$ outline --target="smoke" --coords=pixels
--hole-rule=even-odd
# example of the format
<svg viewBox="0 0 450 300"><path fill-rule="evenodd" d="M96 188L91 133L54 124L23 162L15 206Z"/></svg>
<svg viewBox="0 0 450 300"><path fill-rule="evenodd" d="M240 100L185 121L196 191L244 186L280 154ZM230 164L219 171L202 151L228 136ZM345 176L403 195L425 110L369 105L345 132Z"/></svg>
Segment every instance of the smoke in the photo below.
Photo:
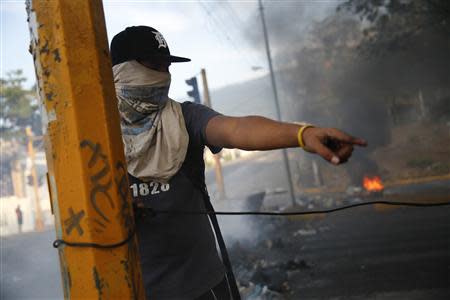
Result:
<svg viewBox="0 0 450 300"><path fill-rule="evenodd" d="M411 129L427 128L429 124L443 123L450 119L450 45L448 37L433 26L426 27L419 19L408 25L409 19L408 11L392 12L388 20L376 25L370 24L350 10L336 11L336 3L324 2L290 2L272 1L265 4L265 12L283 120L294 121L305 121L319 126L340 128L353 135L367 139L370 145L367 149L355 151L349 163L337 169L318 159L317 164L323 178L322 185L342 188L349 184L359 186L364 175L381 175L382 179L411 176L411 169L401 170L406 165L425 165L429 172L449 169L441 157L448 153L448 149L438 148L430 142L419 144L424 138ZM255 241L264 237L264 229L247 217L223 217L222 221L225 235L229 240ZM297 151L299 158L296 163L290 162L297 188L319 186L313 178L310 159ZM256 50L264 52L264 42L259 11L255 10L254 15L249 18L245 32L246 38ZM261 97L252 96L251 109L262 107ZM412 30L407 30L397 25L403 22ZM253 85L245 83L242 88L253 89ZM426 147L435 147L434 152L426 151ZM245 207L230 207L235 210L245 210ZM417 30L417 24L422 24L425 29ZM410 127L415 123L423 124L423 126ZM271 182L258 177L261 182ZM425 161L421 153L428 155ZM272 174L283 174L281 170ZM239 99L239 93L232 99ZM424 135L431 132L420 131ZM240 200L233 203L244 203Z"/></svg>
<svg viewBox="0 0 450 300"><path fill-rule="evenodd" d="M407 10L392 10L391 14L387 14L387 7L377 23L371 23L351 10L336 10L337 3L287 2L272 1L265 4L265 14L283 116L285 120L300 120L323 126L337 127L368 140L370 147L355 157L354 162L353 182L359 182L361 173L378 173L377 165L368 157L373 151L390 143L392 128L400 118L394 116L396 104L404 98L415 109L415 113L409 117L409 122L423 119L423 114L415 103L424 100L429 121L435 118L448 119L450 111L447 103L447 109L439 112L438 106L443 108L450 98L450 44L445 34L427 23L432 17L422 16L410 24ZM261 27L261 19L254 17L246 30L248 38L256 49L264 49L264 42ZM407 29L397 29L403 22Z"/></svg>
<svg viewBox="0 0 450 300"><path fill-rule="evenodd" d="M271 1L264 3L264 13L270 41L273 54L278 54L283 55L287 52L291 52L292 48L301 46L307 37L307 34L313 24L322 20L328 15L334 11L336 7L336 3L317 3L299 2ZM253 16L249 18L250 22L245 30L246 38L257 48L263 50L265 47L260 13L259 9L254 12Z"/></svg>

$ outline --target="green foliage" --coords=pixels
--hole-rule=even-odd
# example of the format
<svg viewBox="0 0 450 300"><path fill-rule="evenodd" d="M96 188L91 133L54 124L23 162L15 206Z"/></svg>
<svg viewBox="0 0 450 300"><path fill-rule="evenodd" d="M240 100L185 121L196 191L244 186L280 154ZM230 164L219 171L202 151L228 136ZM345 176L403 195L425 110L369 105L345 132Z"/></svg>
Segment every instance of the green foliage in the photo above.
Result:
<svg viewBox="0 0 450 300"><path fill-rule="evenodd" d="M429 158L416 158L408 161L407 162L407 166L411 168L424 169L432 165L433 164L433 160Z"/></svg>
<svg viewBox="0 0 450 300"><path fill-rule="evenodd" d="M439 162L432 165L432 171L436 173L437 174L449 174L450 172L450 163L446 162Z"/></svg>
<svg viewBox="0 0 450 300"><path fill-rule="evenodd" d="M376 0L349 0L338 6L338 10L346 10L354 14L359 17L361 22L365 24L363 29L364 39L360 46L361 53L368 56L387 55L392 51L401 50L405 50L414 45L418 41L421 43L430 43L434 46L437 37L448 37L450 34L450 1L446 0L392 0L388 1Z"/></svg>
<svg viewBox="0 0 450 300"><path fill-rule="evenodd" d="M1 137L7 140L16 137L24 136L24 128L30 125L35 133L40 133L40 118L35 93L34 91L25 89L22 85L26 79L24 78L21 70L16 70L7 73L7 78L0 78L1 89L0 92L0 105L1 109L0 120L0 129Z"/></svg>

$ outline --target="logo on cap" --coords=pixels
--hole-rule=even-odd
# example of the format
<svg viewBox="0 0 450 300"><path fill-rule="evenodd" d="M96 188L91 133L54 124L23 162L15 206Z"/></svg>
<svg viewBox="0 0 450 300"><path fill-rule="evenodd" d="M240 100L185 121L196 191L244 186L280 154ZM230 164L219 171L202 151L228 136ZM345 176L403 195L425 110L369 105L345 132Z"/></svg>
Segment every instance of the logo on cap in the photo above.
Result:
<svg viewBox="0 0 450 300"><path fill-rule="evenodd" d="M159 43L158 48L159 49L161 47L167 48L167 44L164 38L161 33L156 31L152 31L153 34L154 32L155 38L158 42Z"/></svg>

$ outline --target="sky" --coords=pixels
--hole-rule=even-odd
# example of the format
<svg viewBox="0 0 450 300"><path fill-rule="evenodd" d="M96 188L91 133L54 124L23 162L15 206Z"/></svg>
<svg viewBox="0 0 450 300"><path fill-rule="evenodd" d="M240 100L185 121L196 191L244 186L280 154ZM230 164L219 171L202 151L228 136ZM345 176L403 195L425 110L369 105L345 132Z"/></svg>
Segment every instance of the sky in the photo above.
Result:
<svg viewBox="0 0 450 300"><path fill-rule="evenodd" d="M205 68L208 76L208 82L211 89L222 87L236 82L240 82L267 74L266 57L263 49L254 49L245 38L245 30L249 30L247 25L259 17L257 1L128 1L106 0L103 1L108 38L110 42L113 36L128 26L137 25L147 25L158 29L164 36L173 55L188 57L193 60L188 63L179 63L171 65L172 81L170 96L175 99L181 101L189 99L186 93L189 89L184 80L199 74L201 68ZM1 50L0 73L3 79L10 70L22 69L27 80L25 87L31 87L35 81L35 76L32 58L28 51L29 45L29 32L24 1L8 0L0 0L1 24L0 46ZM261 28L251 28L250 30L261 30Z"/></svg>

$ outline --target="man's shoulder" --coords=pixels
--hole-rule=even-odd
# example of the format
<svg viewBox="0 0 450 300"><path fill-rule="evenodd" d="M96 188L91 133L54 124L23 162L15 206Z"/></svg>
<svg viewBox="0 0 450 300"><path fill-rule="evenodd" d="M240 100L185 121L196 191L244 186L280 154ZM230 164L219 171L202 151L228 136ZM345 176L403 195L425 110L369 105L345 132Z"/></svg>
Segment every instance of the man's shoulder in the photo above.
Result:
<svg viewBox="0 0 450 300"><path fill-rule="evenodd" d="M183 101L185 102L180 102L180 104L183 110L196 109L208 108L206 106L202 104L196 103L189 101Z"/></svg>
<svg viewBox="0 0 450 300"><path fill-rule="evenodd" d="M198 144L203 145L207 145L206 134L206 127L210 119L221 114L214 110L204 105L187 101L182 103L181 104L183 115L185 121L186 127L189 133L191 140L195 141Z"/></svg>
<svg viewBox="0 0 450 300"><path fill-rule="evenodd" d="M201 118L202 120L202 109L197 106L201 105L188 101L180 103L184 120L185 122L186 128L189 134L190 140L191 142L195 141L199 142L198 137L202 129Z"/></svg>
<svg viewBox="0 0 450 300"><path fill-rule="evenodd" d="M180 103L182 110L183 115L185 119L186 123L203 123L207 122L211 117L220 114L218 113L212 109L202 104L200 104L188 101L184 101L186 102Z"/></svg>

